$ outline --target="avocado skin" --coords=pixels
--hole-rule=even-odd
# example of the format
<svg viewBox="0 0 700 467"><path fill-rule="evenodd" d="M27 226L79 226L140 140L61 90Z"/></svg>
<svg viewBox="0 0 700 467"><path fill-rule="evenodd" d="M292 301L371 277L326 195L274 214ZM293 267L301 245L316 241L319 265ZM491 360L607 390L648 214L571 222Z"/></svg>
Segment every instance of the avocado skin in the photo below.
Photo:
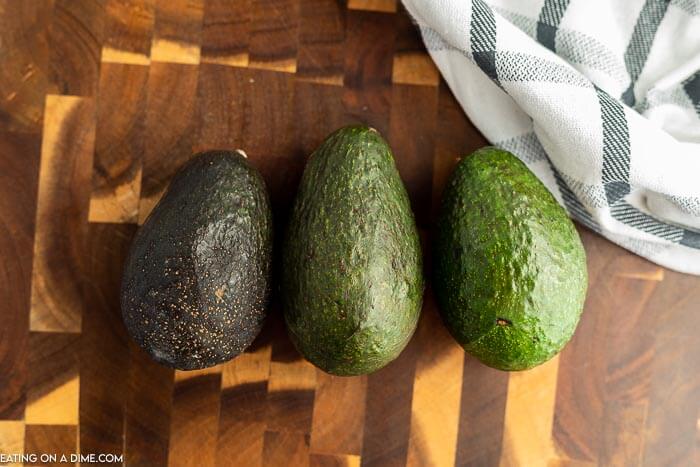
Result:
<svg viewBox="0 0 700 467"><path fill-rule="evenodd" d="M272 217L264 180L239 152L211 151L196 155L172 180L167 191L137 233L128 256L123 275L121 293L122 317L131 337L158 362L177 369L186 370L206 368L231 359L248 347L262 328L269 296L272 247Z"/></svg>
<svg viewBox="0 0 700 467"><path fill-rule="evenodd" d="M442 317L448 329L465 350L487 365L502 370L524 370L543 363L558 353L573 335L581 314L587 289L587 273L585 253L576 229L564 210L537 177L515 156L508 152L488 146L461 160L451 177L443 194L434 241L434 288Z"/></svg>
<svg viewBox="0 0 700 467"><path fill-rule="evenodd" d="M341 128L329 136L311 156L305 169L290 219L283 248L282 286L284 314L291 339L298 350L316 366L331 374L346 376L370 373L384 366L397 357L409 341L416 327L421 308L424 283L420 242L408 197L395 165L389 146L376 131L362 126Z"/></svg>

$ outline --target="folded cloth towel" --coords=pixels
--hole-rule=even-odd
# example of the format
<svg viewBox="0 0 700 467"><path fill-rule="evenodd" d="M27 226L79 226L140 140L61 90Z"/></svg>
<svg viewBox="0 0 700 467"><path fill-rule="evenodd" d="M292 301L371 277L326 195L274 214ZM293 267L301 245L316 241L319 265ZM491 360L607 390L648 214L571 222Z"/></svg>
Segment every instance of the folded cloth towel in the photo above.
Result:
<svg viewBox="0 0 700 467"><path fill-rule="evenodd" d="M425 45L466 114L492 144L515 153L540 178L573 218L618 244L661 265L687 273L700 274L700 0L402 0L420 28Z"/></svg>

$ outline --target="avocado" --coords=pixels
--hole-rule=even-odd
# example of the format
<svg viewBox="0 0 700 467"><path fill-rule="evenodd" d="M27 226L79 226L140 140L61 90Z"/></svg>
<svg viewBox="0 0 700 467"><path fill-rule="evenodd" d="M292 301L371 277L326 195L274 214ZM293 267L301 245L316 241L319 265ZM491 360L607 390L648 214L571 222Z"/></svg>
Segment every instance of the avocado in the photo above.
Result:
<svg viewBox="0 0 700 467"><path fill-rule="evenodd" d="M206 368L231 359L248 347L262 328L269 296L272 246L272 220L269 200L264 181L256 170L248 164L242 152L211 151L197 155L174 176L166 192L137 233L130 250L123 274L121 293L122 316L129 335L158 362L182 370Z"/></svg>
<svg viewBox="0 0 700 467"><path fill-rule="evenodd" d="M487 365L502 370L524 370L543 363L558 353L573 335L581 314L587 289L587 273L585 253L576 229L564 210L537 177L514 154L492 147L486 147L461 160L448 182L441 202L433 244L434 254L433 280L435 293L443 320L450 332L466 351Z"/></svg>
<svg viewBox="0 0 700 467"><path fill-rule="evenodd" d="M407 194L399 175L389 146L375 130L362 126L351 126L336 131L327 138L308 160L292 210L283 246L282 273L283 309L291 340L302 355L321 369L331 374L346 376L370 373L384 366L397 357L409 341L416 327L421 308L424 285L419 237Z"/></svg>

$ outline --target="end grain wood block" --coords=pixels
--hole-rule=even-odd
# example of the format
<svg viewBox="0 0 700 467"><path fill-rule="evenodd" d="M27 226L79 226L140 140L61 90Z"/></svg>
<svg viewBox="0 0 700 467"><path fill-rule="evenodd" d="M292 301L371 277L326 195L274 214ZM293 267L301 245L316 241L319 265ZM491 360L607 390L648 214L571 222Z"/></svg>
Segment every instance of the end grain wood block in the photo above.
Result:
<svg viewBox="0 0 700 467"><path fill-rule="evenodd" d="M389 119L391 111L391 90L392 58L396 40L395 15L383 13L360 11L349 11L347 14L344 67L343 105L346 112L354 119L375 128L386 138L389 132Z"/></svg>
<svg viewBox="0 0 700 467"><path fill-rule="evenodd" d="M50 425L77 425L79 420L79 389L80 385L79 368L79 335L75 334L47 333L30 333L29 344L27 400L24 419L27 424Z"/></svg>
<svg viewBox="0 0 700 467"><path fill-rule="evenodd" d="M333 0L312 0L301 2L300 11L298 59L296 78L300 80L339 86L343 86L344 64L344 53L343 46L345 35L345 10L340 2Z"/></svg>
<svg viewBox="0 0 700 467"><path fill-rule="evenodd" d="M498 465L501 458L505 411L507 396L509 373L487 367L471 356L465 354L464 358L462 392L460 399L459 412L460 425L458 431L456 459L455 465Z"/></svg>
<svg viewBox="0 0 700 467"><path fill-rule="evenodd" d="M148 55L139 53L110 48L110 46L104 46L101 51L101 63L112 63L149 66L150 62L150 58Z"/></svg>
<svg viewBox="0 0 700 467"><path fill-rule="evenodd" d="M305 158L314 152L328 134L345 125L357 123L353 118L344 112L342 104L343 88L336 86L309 82L297 81L295 88L295 101L294 106L297 126L296 133L296 140L299 148L300 162L305 163ZM298 173L302 174L303 164Z"/></svg>
<svg viewBox="0 0 700 467"><path fill-rule="evenodd" d="M275 467L285 465L299 467L309 466L309 435L304 433L294 432L279 432L265 431L263 465L265 467Z"/></svg>
<svg viewBox="0 0 700 467"><path fill-rule="evenodd" d="M507 399L503 428L501 459L502 465L545 465L549 462L559 460L559 454L552 437L559 356L555 357L542 365L526 372L514 372L509 375Z"/></svg>
<svg viewBox="0 0 700 467"><path fill-rule="evenodd" d="M89 222L136 223L138 219L142 163L142 156L144 148L145 103L147 95L148 67L140 65L129 65L113 63L104 63L101 68L97 107L96 138L89 215Z"/></svg>
<svg viewBox="0 0 700 467"><path fill-rule="evenodd" d="M359 456L362 451L362 442L365 417L365 403L367 383L367 376L349 377L339 377L330 375L317 369L317 384L314 405L311 438L311 452L321 454L338 454Z"/></svg>
<svg viewBox="0 0 700 467"><path fill-rule="evenodd" d="M605 436L600 455L600 465L643 465L645 426L649 407L647 400L635 402L614 400L606 403L604 408L606 416L602 424Z"/></svg>
<svg viewBox="0 0 700 467"><path fill-rule="evenodd" d="M205 369L190 371L175 371L175 380L172 405L170 430L169 465L174 466L213 466L216 458L218 423L220 404L221 374L221 365Z"/></svg>
<svg viewBox="0 0 700 467"><path fill-rule="evenodd" d="M439 71L428 54L424 52L403 52L394 55L392 71L392 82L396 84L402 84L417 85L437 87L440 81Z"/></svg>
<svg viewBox="0 0 700 467"><path fill-rule="evenodd" d="M95 134L95 116L93 100L88 98L48 95L46 101L39 181L33 264L30 327L34 331L79 332L81 327L84 257Z"/></svg>
<svg viewBox="0 0 700 467"><path fill-rule="evenodd" d="M438 109L438 97L437 88L424 86L418 87L403 85L392 85L390 124L390 130L387 138L391 145L399 172L406 187L416 219L417 226L424 228L429 227L430 219L432 184L432 170L433 166L435 125ZM415 118L418 114L422 118ZM412 135L408 139L405 135Z"/></svg>
<svg viewBox="0 0 700 467"><path fill-rule="evenodd" d="M553 437L562 454L569 458L588 461L597 462L604 435L600 425L604 415L604 399L606 370L607 330L611 316L610 309L619 310L618 306L611 306L610 301L612 290L609 285L611 277L615 276L616 264L624 255L623 250L610 242L593 243L595 234L590 231L579 227L578 230L586 247L589 278L589 290L600 290L600 293L588 295L580 321L575 334L560 356L555 412L556 429ZM582 373L586 374L586 378L580 378ZM595 245L595 251L591 250L591 245Z"/></svg>
<svg viewBox="0 0 700 467"><path fill-rule="evenodd" d="M101 2L77 2L69 0L54 0L53 5L53 10L49 36L49 62L50 78L57 90L52 92L68 95L93 96L96 94L102 43L105 12Z"/></svg>
<svg viewBox="0 0 700 467"><path fill-rule="evenodd" d="M311 430L314 399L314 393L316 385L316 368L306 360L300 360L282 362L273 360L270 365L270 375L268 383L268 406L267 411L268 429L274 431L294 431L309 434Z"/></svg>
<svg viewBox="0 0 700 467"><path fill-rule="evenodd" d="M433 174L432 207L431 212L433 219L438 211L443 187L445 186L449 177L460 158L466 156L478 148L489 144L468 119L459 105L455 100L446 84L441 82L438 92L438 112L435 133L435 139L433 159Z"/></svg>
<svg viewBox="0 0 700 467"><path fill-rule="evenodd" d="M19 454L20 455L24 453L25 437L25 425L23 421L6 421L0 420L0 453L7 455ZM7 466L19 466L24 465L20 462L18 463L8 463Z"/></svg>
<svg viewBox="0 0 700 467"><path fill-rule="evenodd" d="M649 407L645 421L643 455L644 462L650 465L663 465L682 464L687 458L693 466L700 462L700 375L695 369L700 351L700 339L697 339L696 327L676 324L683 323L694 314L700 299L700 288L695 277L666 270L664 282L660 284L646 306L662 315L662 319L654 331L656 345L652 367L653 378L649 392Z"/></svg>
<svg viewBox="0 0 700 467"><path fill-rule="evenodd" d="M79 444L83 453L102 453L123 454L124 444L124 423L127 397L129 390L129 338L122 322L119 300L122 267L136 228L134 225L114 224L90 224L88 255L90 259L87 270L91 281L84 289L86 309L80 340L80 403Z"/></svg>
<svg viewBox="0 0 700 467"><path fill-rule="evenodd" d="M459 407L463 376L462 372L464 357L464 350L449 334L441 320L431 291L426 292L425 303L420 325L415 338L423 350L418 356L414 383L412 400L410 437L407 461L408 465L419 465L427 463L434 465L455 465L459 417L459 412L454 407Z"/></svg>
<svg viewBox="0 0 700 467"><path fill-rule="evenodd" d="M310 456L309 463L310 467L360 467L361 463L361 457L358 455L332 454L311 454Z"/></svg>
<svg viewBox="0 0 700 467"><path fill-rule="evenodd" d="M124 439L125 465L166 465L168 460L168 454L170 431L171 408L173 395L174 371L155 362L130 339L129 344L130 361L128 379L129 386L127 395Z"/></svg>
<svg viewBox="0 0 700 467"><path fill-rule="evenodd" d="M614 263L614 273L608 276L608 290L612 291L606 306L596 309L596 313L608 314L606 345L616 350L607 354L605 373L605 387L602 425L604 440L598 461L604 465L640 464L644 451L644 435L649 403L656 338L655 329L650 329L647 324L656 318L658 311L646 305L662 282L657 280L656 274L658 267L639 257L630 255ZM619 310L625 308L624 319L620 319ZM629 335L636 335L630 340Z"/></svg>
<svg viewBox="0 0 700 467"><path fill-rule="evenodd" d="M155 16L155 0L106 0L105 39L100 57L102 62L141 65L148 65L150 61L150 51L152 40L152 34Z"/></svg>
<svg viewBox="0 0 700 467"><path fill-rule="evenodd" d="M266 406L267 386L270 369L271 346L267 344L258 348L251 348L231 361L224 364L222 368L221 404L219 419L217 456L216 464L221 466L250 464L261 465L263 457L263 444L266 425Z"/></svg>
<svg viewBox="0 0 700 467"><path fill-rule="evenodd" d="M216 88L208 92L207 102L212 102L216 113L227 123L220 124L223 129L207 131L200 141L209 144L213 141L220 140L234 142L229 148L239 147L245 150L252 165L258 169L266 182L274 212L278 212L293 199L289 196L296 188L298 179L303 168L304 158L300 156L296 137L297 119L294 106L295 102L295 79L293 74L247 68L249 69L231 69L234 73L226 72L219 75L227 77L227 84L232 84L232 90L227 91L235 104L232 110L229 105L216 104L212 101L217 99ZM230 80L237 75L243 82L236 85ZM230 129L231 135L226 135L226 128Z"/></svg>
<svg viewBox="0 0 700 467"><path fill-rule="evenodd" d="M197 65L200 60L200 47L202 20L204 7L203 0L156 0L155 22L150 57L153 62L166 62Z"/></svg>
<svg viewBox="0 0 700 467"><path fill-rule="evenodd" d="M247 67L249 62L248 46L251 21L251 15L250 0L239 0L232 2L225 0L206 0L204 7L201 46L201 62L240 67Z"/></svg>
<svg viewBox="0 0 700 467"><path fill-rule="evenodd" d="M367 376L366 409L361 460L368 465L403 465L407 458L410 435L411 413L411 404L417 357L419 350L416 339L412 339L397 359L381 369Z"/></svg>
<svg viewBox="0 0 700 467"><path fill-rule="evenodd" d="M59 461L64 455L68 460L72 454L78 453L77 434L77 427L72 425L26 425L25 430L25 453L39 456L43 454L51 454L56 455L57 462L45 463L42 462L41 465L50 466L66 466L65 462Z"/></svg>
<svg viewBox="0 0 700 467"><path fill-rule="evenodd" d="M145 148L142 173L141 196L139 204L139 224L142 224L167 187L172 177L192 156L193 136L193 120L196 102L198 66L169 63L154 62L150 67L148 82L148 95L146 107L146 118L145 133L149 135L144 144Z"/></svg>
<svg viewBox="0 0 700 467"><path fill-rule="evenodd" d="M295 73L297 68L297 52L299 9L300 0L251 0L253 8L249 52L249 67L289 73Z"/></svg>
<svg viewBox="0 0 700 467"><path fill-rule="evenodd" d="M397 10L397 0L348 0L347 7L348 5L348 9L359 10L375 11L391 13L395 13Z"/></svg>
<svg viewBox="0 0 700 467"><path fill-rule="evenodd" d="M12 133L0 132L0 151L5 157L0 158L0 228L3 232L0 242L0 256L3 260L0 266L0 275L4 278L0 283L0 295L3 299L3 323L0 327L0 374L3 380L0 386L0 420L19 420L23 417L25 401L26 364L31 286L32 253L36 212L37 188L41 147L41 135L31 133Z"/></svg>
<svg viewBox="0 0 700 467"><path fill-rule="evenodd" d="M54 87L49 80L49 27L52 15L52 0L39 0L30 2L4 2L2 12L3 18L0 36L2 43L2 53L0 53L0 130L41 133L45 94Z"/></svg>
<svg viewBox="0 0 700 467"><path fill-rule="evenodd" d="M244 147L244 138L243 133L246 123L252 116L248 114L248 98L255 84L255 70L216 64L204 63L199 68L199 78L197 84L196 109L194 118L195 136L193 147L194 152L216 149L243 149L250 156L248 147Z"/></svg>

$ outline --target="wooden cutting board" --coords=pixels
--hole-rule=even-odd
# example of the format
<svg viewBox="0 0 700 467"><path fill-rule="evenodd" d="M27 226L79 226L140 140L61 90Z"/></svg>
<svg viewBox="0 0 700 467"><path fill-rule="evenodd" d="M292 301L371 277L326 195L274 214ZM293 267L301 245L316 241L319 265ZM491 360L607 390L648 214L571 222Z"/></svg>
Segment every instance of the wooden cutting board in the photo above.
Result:
<svg viewBox="0 0 700 467"><path fill-rule="evenodd" d="M0 453L109 453L122 456L127 465L498 465L700 465L700 278L670 272L615 246L584 228L579 229L588 253L590 287L585 312L575 338L560 356L532 371L509 374L487 368L463 353L439 322L431 290L427 291L419 331L398 360L371 376L352 378L332 378L302 361L287 339L276 300L266 329L249 352L232 362L198 373L175 372L152 363L126 336L119 317L118 290L122 263L134 233L176 171L197 149L243 148L268 181L280 230L308 155L328 132L346 123L363 122L374 126L389 139L413 204L429 258L428 239L436 201L456 158L487 143L467 120L430 61L407 14L392 0L33 0L0 2L0 359Z"/></svg>

